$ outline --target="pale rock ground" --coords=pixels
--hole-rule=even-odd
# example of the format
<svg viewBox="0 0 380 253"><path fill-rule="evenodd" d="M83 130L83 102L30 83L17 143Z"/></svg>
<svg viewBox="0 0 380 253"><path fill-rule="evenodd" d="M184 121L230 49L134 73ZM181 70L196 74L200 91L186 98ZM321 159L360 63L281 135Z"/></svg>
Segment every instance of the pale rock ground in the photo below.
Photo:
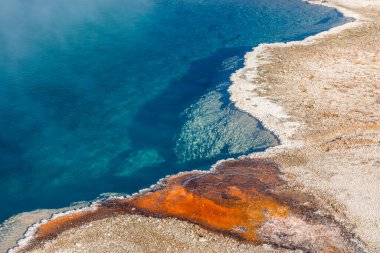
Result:
<svg viewBox="0 0 380 253"><path fill-rule="evenodd" d="M230 90L232 99L239 108L248 112L262 120L264 125L279 135L284 145L251 156L256 157L265 157L278 163L294 186L311 193L344 224L353 230L367 251L375 253L380 252L380 0L327 0L321 4L337 7L347 15L356 17L358 21L321 34L302 42L261 46L246 56L246 67L233 76L234 83ZM263 252L289 252L284 249L274 249L266 245L257 247L226 237L209 232L195 225L173 219L159 219L128 215L124 215L95 222L66 231L53 240L46 242L32 252Z"/></svg>
<svg viewBox="0 0 380 253"><path fill-rule="evenodd" d="M347 15L356 17L358 21L332 30L301 42L282 44L263 45L246 56L246 67L236 73L233 79L235 83L231 88L232 98L240 108L262 119L265 126L277 133L284 144L263 153L251 155L254 157L265 157L280 164L282 171L288 174L294 185L315 195L323 206L330 209L343 223L352 228L368 252L380 252L380 0L364 1L355 0L347 1L323 1L325 5L337 7Z"/></svg>
<svg viewBox="0 0 380 253"><path fill-rule="evenodd" d="M50 242L45 243L41 248L37 248L30 252L36 253L40 252L81 253L106 252L119 253L161 252L204 253L212 252L219 253L242 253L246 252L261 253L274 253L291 252L280 249L275 249L268 245L257 247L246 243L242 243L228 237L210 232L195 225L174 219L160 219L135 215L124 215L113 218L109 218L91 223L83 226L79 229L72 229L64 232L56 239Z"/></svg>

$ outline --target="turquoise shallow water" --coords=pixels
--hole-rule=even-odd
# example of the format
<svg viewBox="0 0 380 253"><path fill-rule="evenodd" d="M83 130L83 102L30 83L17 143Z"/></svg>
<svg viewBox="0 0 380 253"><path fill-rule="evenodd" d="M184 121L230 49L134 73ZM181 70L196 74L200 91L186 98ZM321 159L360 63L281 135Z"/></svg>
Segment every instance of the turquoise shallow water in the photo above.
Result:
<svg viewBox="0 0 380 253"><path fill-rule="evenodd" d="M2 202L0 209L0 221L20 212L41 208L52 208L66 206L75 201L90 200L106 192L131 193L154 183L163 176L185 170L207 168L217 160L266 149L278 143L276 137L264 129L257 120L238 110L230 103L227 92L230 74L243 65L243 55L258 43L301 39L347 21L341 14L331 9L290 0L55 0L2 0L0 5L0 183Z"/></svg>

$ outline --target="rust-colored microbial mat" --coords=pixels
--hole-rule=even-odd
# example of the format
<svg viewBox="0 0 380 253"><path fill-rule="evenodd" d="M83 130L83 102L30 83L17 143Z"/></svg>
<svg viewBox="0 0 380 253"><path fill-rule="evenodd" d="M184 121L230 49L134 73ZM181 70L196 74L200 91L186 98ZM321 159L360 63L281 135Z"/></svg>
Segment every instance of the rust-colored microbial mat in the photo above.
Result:
<svg viewBox="0 0 380 253"><path fill-rule="evenodd" d="M266 243L292 249L300 249L309 252L361 252L350 240L353 237L328 214L321 214L311 196L290 189L287 184L282 178L279 170L275 165L261 160L243 159L224 162L209 172L194 172L184 173L164 179L152 190L128 199L118 200L109 200L102 202L98 208L56 218L42 225L35 236L34 244L44 240L52 238L66 229L96 220L121 214L130 213L141 214L158 217L175 217L195 223L209 229L227 234L247 241L256 244Z"/></svg>
<svg viewBox="0 0 380 253"><path fill-rule="evenodd" d="M149 213L157 215L176 217L194 222L219 231L224 231L254 242L260 242L261 240L257 232L267 217L285 218L289 216L289 206L282 204L269 194L270 187L277 187L282 184L278 176L278 171L270 166L255 164L248 173L247 168L248 164L229 162L227 166L220 167L216 172L203 174L197 173L193 173L172 177L167 182L167 186L160 190L137 197L131 202L134 206Z"/></svg>

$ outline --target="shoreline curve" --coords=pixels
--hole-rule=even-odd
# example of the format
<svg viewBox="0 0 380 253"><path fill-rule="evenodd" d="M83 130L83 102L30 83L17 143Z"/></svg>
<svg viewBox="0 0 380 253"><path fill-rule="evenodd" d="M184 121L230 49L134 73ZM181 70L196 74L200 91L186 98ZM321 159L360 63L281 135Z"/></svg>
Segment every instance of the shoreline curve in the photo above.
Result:
<svg viewBox="0 0 380 253"><path fill-rule="evenodd" d="M239 109L249 113L260 120L266 128L278 135L281 141L281 145L275 147L261 153L250 155L252 157L270 157L279 152L285 149L297 149L301 148L305 145L303 140L293 140L294 135L303 124L296 120L292 120L290 116L284 112L284 109L269 99L265 100L260 94L254 94L256 87L252 87L252 83L244 78L254 79L258 74L254 72L261 66L259 65L268 63L268 59L264 58L258 59L265 51L274 47L288 47L310 45L314 44L316 40L321 40L332 34L337 34L349 29L357 27L366 21L362 16L340 6L335 6L331 3L317 3L336 8L347 16L354 17L356 21L339 26L332 29L307 38L305 40L298 42L263 44L256 48L251 52L247 53L246 60L246 65L232 76L233 83L230 88L231 99ZM31 228L26 236L32 238L35 229L39 226L35 224L33 229ZM140 191L140 193L131 196L136 196L150 191L153 189L150 188ZM64 216L65 213L52 217L52 219ZM183 172L175 176L178 176L193 172ZM96 208L96 201L89 209ZM214 168L224 162L220 160ZM20 244L27 244L26 238ZM255 103L251 102L253 97L256 101ZM81 208L79 212L84 211ZM203 171L200 173L208 173ZM155 187L159 186L159 183ZM12 250L8 252L14 252Z"/></svg>

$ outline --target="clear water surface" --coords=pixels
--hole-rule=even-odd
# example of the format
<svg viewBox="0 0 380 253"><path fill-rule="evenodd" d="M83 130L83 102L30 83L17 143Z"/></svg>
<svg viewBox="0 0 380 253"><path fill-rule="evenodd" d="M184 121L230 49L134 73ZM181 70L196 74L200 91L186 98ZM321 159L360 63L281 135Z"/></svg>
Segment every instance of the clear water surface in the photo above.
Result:
<svg viewBox="0 0 380 253"><path fill-rule="evenodd" d="M0 222L14 214L40 208L53 208L66 206L75 201L90 200L106 192L131 193L154 183L163 176L185 170L208 168L216 160L265 149L278 143L277 139L262 127L257 120L238 110L230 103L227 90L231 73L242 66L244 54L259 43L300 39L347 21L335 10L291 0L1 0L0 5L0 185L1 193Z"/></svg>

